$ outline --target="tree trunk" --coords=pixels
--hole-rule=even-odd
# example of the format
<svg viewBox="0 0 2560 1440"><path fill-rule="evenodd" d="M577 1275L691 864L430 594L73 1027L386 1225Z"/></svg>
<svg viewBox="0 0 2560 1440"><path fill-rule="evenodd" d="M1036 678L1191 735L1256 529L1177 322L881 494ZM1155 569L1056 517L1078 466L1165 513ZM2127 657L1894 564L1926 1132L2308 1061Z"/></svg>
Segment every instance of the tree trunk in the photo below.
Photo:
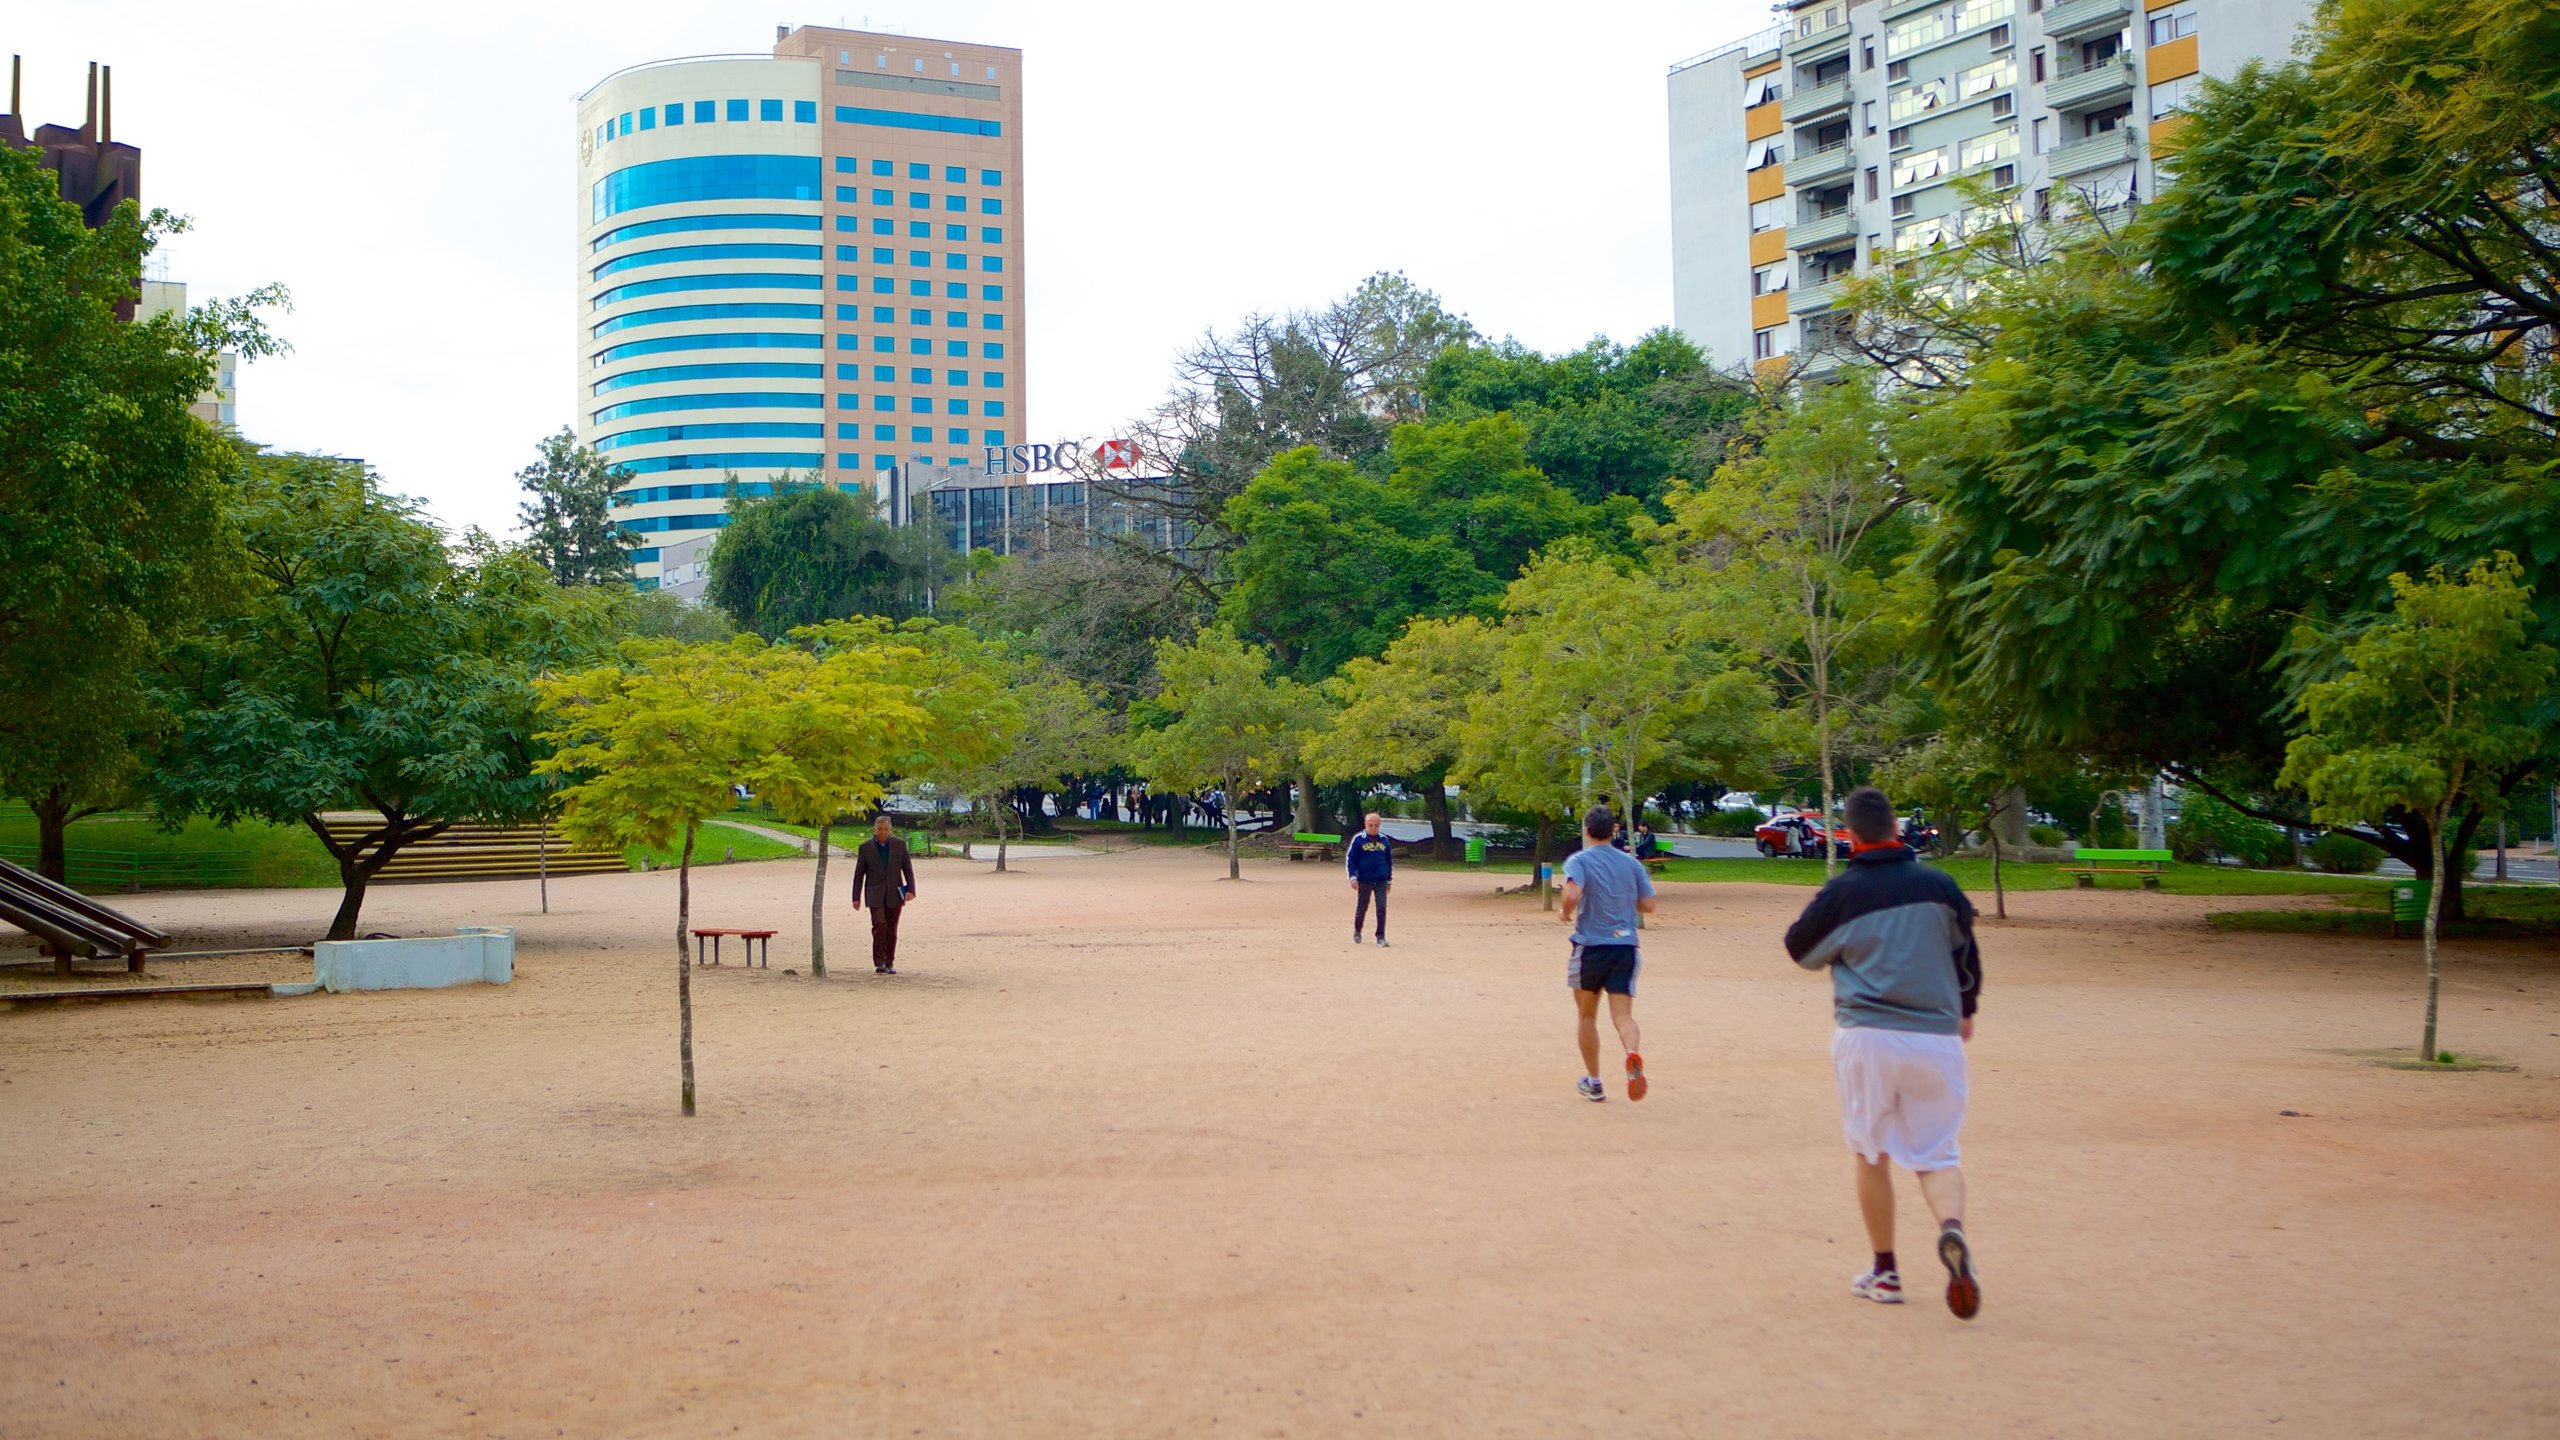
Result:
<svg viewBox="0 0 2560 1440"><path fill-rule="evenodd" d="M813 890L811 945L811 973L813 978L822 978L826 975L823 933L824 894L829 858L829 839L831 831L831 819L817 826L817 860Z"/></svg>
<svg viewBox="0 0 2560 1440"><path fill-rule="evenodd" d="M67 830L71 810L66 787L56 784L34 796L31 804L38 826L38 844L36 869L40 875L59 884L67 885Z"/></svg>
<svg viewBox="0 0 2560 1440"><path fill-rule="evenodd" d="M691 960L687 948L689 924L689 869L695 837L695 822L688 820L685 827L679 865L679 904L675 935L679 966L679 1039L682 1115L689 1117L696 1114L696 1093L693 1054L690 985Z"/></svg>
<svg viewBox="0 0 2560 1440"><path fill-rule="evenodd" d="M1833 816L1837 812L1827 694L1819 690L1816 695L1818 749L1823 809L1820 833L1826 880L1837 873L1836 846L1832 836Z"/></svg>
<svg viewBox="0 0 2560 1440"><path fill-rule="evenodd" d="M1453 836L1449 803L1445 780L1435 778L1423 787L1424 812L1431 828L1435 857L1443 861L1452 861L1459 858Z"/></svg>
<svg viewBox="0 0 2560 1440"><path fill-rule="evenodd" d="M996 873L1007 873L1007 847L1006 843L1007 829L1004 817L1008 806L1003 802L999 802L992 809L999 849L994 868Z"/></svg>
<svg viewBox="0 0 2560 1440"><path fill-rule="evenodd" d="M1301 832L1313 832L1318 829L1315 812L1316 794L1311 772L1302 768L1293 778L1293 793L1295 829Z"/></svg>
<svg viewBox="0 0 2560 1440"><path fill-rule="evenodd" d="M2002 842L1998 822L2003 807L1997 807L1986 817L1985 828L1991 851L1992 877L1995 895L1995 912L1998 919L2006 920L2005 897L2002 881Z"/></svg>
<svg viewBox="0 0 2560 1440"><path fill-rule="evenodd" d="M2022 786L2010 785L2000 792L1988 822L1995 830L1996 838L2013 848L2023 848L2029 841L2025 794Z"/></svg>
<svg viewBox="0 0 2560 1440"><path fill-rule="evenodd" d="M1227 854L1230 880L1240 880L1240 869L1236 820L1237 809L1236 802L1237 797L1232 778L1225 788L1227 803L1221 807L1227 835Z"/></svg>
<svg viewBox="0 0 2560 1440"><path fill-rule="evenodd" d="M2440 917L2447 885L2431 884L2423 928L2423 946L2426 969L2426 997L2422 1044L2419 1053L2420 1063L2433 1063L2437 1057L2439 974L2438 942ZM2444 833L2444 816L2438 815L2431 826L2433 834L2431 849L2436 871L2440 877L2447 869L2447 850Z"/></svg>

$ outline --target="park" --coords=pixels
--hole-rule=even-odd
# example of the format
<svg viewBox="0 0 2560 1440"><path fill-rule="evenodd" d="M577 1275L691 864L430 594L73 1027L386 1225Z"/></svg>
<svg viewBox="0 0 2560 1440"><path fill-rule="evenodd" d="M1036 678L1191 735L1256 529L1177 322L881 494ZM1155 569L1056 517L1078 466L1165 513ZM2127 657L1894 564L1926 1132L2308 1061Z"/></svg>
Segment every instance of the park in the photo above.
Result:
<svg viewBox="0 0 2560 1440"><path fill-rule="evenodd" d="M1859 240L1845 198L1785 237L1780 208L1851 188L1849 5L1719 51L1760 126L1727 229L1769 327L1826 348L1732 355L1661 319L1542 351L1395 268L1202 325L1110 440L1041 478L951 489L964 458L661 446L896 437L843 387L970 382L845 328L964 323L970 312L647 298L689 289L838 289L898 251L811 244L826 211L899 192L814 185L821 148L1020 140L1020 110L820 131L815 100L664 98L580 123L581 416L533 442L499 530L441 507L473 479L242 434L222 376L288 352L285 287L141 306L185 217L138 204L99 96L84 127L0 125L0 1299L0 1436L251 1435L2560 1435L2560 581L2560 20L2544 0L2385 0L2312 6L2297 49L2148 86L2150 128L2080 134L2157 190L2019 189L2016 62L1986 61L1961 93L1909 77L1907 51L2087 34L2057 85L2127 87L2136 8L1972 0L1883 30L1898 107L1982 106L2008 128L1888 171L1937 209ZM951 164L946 209L978 202L982 322L1021 316L1020 170ZM832 84L984 110L1020 52L969 80L846 38ZM871 410L1023 420L1023 324L982 347L970 399ZM782 54L684 61L809 81L819 31L780 30ZM2196 7L2152 3L2144 53L2198 57ZM620 387L734 381L801 389L632 396ZM752 133L806 155L673 154Z"/></svg>

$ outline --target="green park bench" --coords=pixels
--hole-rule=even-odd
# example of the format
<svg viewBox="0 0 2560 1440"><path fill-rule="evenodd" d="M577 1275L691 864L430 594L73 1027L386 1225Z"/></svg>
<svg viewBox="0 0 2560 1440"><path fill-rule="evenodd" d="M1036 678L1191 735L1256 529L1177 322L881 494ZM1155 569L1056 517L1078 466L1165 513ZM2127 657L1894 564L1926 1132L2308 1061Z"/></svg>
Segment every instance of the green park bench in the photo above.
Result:
<svg viewBox="0 0 2560 1440"><path fill-rule="evenodd" d="M1297 832L1292 835L1287 855L1291 861L1312 860L1329 860L1335 858L1334 848L1343 844L1342 835L1307 832Z"/></svg>
<svg viewBox="0 0 2560 1440"><path fill-rule="evenodd" d="M2130 874L2139 877L2143 889L2158 889L2165 865L2172 857L2170 851L2163 849L2123 849L2079 847L2071 859L2058 863L2062 873L2073 875L2077 888L2093 888L2099 874Z"/></svg>

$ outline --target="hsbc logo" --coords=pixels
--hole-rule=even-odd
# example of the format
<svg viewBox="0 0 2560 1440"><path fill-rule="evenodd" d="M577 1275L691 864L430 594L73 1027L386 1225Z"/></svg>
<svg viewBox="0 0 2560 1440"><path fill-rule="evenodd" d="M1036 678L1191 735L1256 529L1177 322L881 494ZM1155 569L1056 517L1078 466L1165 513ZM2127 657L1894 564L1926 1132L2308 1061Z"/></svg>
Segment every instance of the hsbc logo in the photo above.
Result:
<svg viewBox="0 0 2560 1440"><path fill-rule="evenodd" d="M984 476L1028 475L1068 471L1074 467L1079 452L1084 450L1083 442L1059 442L985 447ZM1089 453L1093 464L1105 470L1127 470L1139 466L1144 452L1136 440L1114 439L1095 444Z"/></svg>

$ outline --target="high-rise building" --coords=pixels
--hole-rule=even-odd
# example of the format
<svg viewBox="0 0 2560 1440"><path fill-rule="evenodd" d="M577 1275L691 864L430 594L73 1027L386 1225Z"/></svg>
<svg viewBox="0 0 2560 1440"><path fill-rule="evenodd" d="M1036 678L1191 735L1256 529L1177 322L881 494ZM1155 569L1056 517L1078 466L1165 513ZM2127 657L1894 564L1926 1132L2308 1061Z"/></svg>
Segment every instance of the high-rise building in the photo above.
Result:
<svg viewBox="0 0 2560 1440"><path fill-rule="evenodd" d="M656 583L660 548L719 528L731 477L745 494L765 494L785 475L879 493L882 473L907 464L967 465L1024 434L1021 56L1017 49L816 27L780 28L772 54L689 58L637 66L606 77L578 100L577 434L627 473L616 513L644 545L634 556L643 585Z"/></svg>
<svg viewBox="0 0 2560 1440"><path fill-rule="evenodd" d="M1784 24L1673 67L1669 78L1675 324L1717 364L1793 362L1815 377L1837 368L1845 318L1836 311L1844 278L1960 236L1968 203L1950 182L1979 174L2040 215L2078 200L2118 216L2157 193L2156 149L2173 135L2200 74L2228 75L2250 59L2283 60L2316 0L1790 0Z"/></svg>
<svg viewBox="0 0 2560 1440"><path fill-rule="evenodd" d="M202 420L228 428L237 429L238 373L239 356L226 350L217 354L212 384L189 409ZM158 262L147 262L136 317L144 321L168 312L183 315L188 308L187 284L166 279L164 273L154 274Z"/></svg>

